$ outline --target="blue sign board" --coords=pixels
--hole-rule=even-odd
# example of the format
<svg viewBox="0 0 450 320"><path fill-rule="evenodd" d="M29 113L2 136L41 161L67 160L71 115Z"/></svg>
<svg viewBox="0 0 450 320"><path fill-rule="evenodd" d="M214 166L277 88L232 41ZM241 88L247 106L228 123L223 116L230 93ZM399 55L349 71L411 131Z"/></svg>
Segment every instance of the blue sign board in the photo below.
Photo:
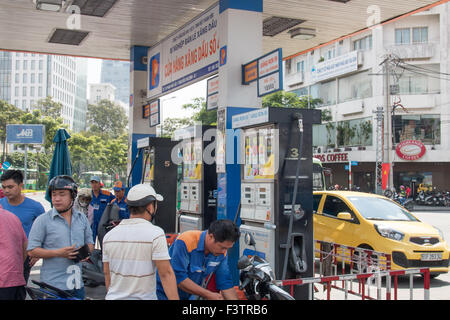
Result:
<svg viewBox="0 0 450 320"><path fill-rule="evenodd" d="M2 169L7 170L8 170L11 165L9 162L5 161L2 165Z"/></svg>
<svg viewBox="0 0 450 320"><path fill-rule="evenodd" d="M10 124L6 126L6 143L11 144L43 144L45 135L45 129L44 125L40 124Z"/></svg>
<svg viewBox="0 0 450 320"><path fill-rule="evenodd" d="M353 166L357 166L358 164L358 162L356 161L351 161L351 165Z"/></svg>

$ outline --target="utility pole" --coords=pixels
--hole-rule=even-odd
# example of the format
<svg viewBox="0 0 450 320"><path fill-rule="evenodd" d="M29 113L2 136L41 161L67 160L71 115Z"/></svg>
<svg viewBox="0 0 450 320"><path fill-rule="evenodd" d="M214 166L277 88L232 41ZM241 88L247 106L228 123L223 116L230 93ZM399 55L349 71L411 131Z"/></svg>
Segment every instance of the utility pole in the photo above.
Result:
<svg viewBox="0 0 450 320"><path fill-rule="evenodd" d="M389 165L388 184L386 188L390 190L393 186L393 174L392 159L391 155L392 151L392 130L391 126L392 122L391 116L390 87L390 62L392 58L390 54L389 54L384 61L385 92L385 101L386 109L385 107L384 128L384 150L383 159L384 163L388 163Z"/></svg>
<svg viewBox="0 0 450 320"><path fill-rule="evenodd" d="M375 194L382 194L382 188L381 190L382 182L382 174L383 152L383 130L384 108L382 107L378 107L373 113L375 114L376 126L376 159L375 182Z"/></svg>

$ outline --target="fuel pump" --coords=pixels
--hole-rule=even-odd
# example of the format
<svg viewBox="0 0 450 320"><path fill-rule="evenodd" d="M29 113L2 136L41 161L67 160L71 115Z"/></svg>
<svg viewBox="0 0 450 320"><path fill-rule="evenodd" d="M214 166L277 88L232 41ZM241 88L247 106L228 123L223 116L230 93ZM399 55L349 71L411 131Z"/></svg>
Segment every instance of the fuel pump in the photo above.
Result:
<svg viewBox="0 0 450 320"><path fill-rule="evenodd" d="M240 224L241 236L239 244L240 255L259 255L270 263L275 273L276 279L291 279L301 277L312 277L314 256L312 201L313 184L312 177L312 125L321 123L321 110L289 108L276 108L268 107L233 116L232 121L232 129L242 129L241 138L241 197ZM297 287L293 295L297 299L308 299L308 287ZM248 232L252 235L256 243L254 247L248 246L243 239Z"/></svg>
<svg viewBox="0 0 450 320"><path fill-rule="evenodd" d="M155 216L153 223L159 226L167 233L176 233L177 179L177 174L178 166L171 160L172 151L179 141L173 141L169 138L153 137L147 137L142 139L138 140L138 147L143 155L143 163L141 183L148 183L160 194L164 196L164 201L158 203L158 212Z"/></svg>
<svg viewBox="0 0 450 320"><path fill-rule="evenodd" d="M202 230L208 228L211 222L217 219L217 178L215 158L215 133L216 127L212 126L195 125L191 127L176 130L174 134L174 140L182 140L178 145L182 155L182 179L179 185L181 197L180 203L178 225L177 232L183 232L189 230Z"/></svg>

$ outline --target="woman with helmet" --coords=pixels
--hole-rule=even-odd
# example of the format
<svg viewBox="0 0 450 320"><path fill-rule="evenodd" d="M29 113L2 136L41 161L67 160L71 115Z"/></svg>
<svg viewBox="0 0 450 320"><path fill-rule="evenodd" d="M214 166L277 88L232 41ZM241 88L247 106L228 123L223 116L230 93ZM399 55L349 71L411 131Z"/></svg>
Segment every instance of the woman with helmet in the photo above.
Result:
<svg viewBox="0 0 450 320"><path fill-rule="evenodd" d="M84 299L84 287L82 277L82 270L80 261L85 258L93 249L92 233L89 222L85 214L73 208L77 193L78 188L72 177L65 175L60 175L51 179L48 186L53 208L40 216L33 223L28 240L28 253L31 257L44 259L40 274L40 281L51 285L57 288L66 291L79 299Z"/></svg>
<svg viewBox="0 0 450 320"><path fill-rule="evenodd" d="M87 188L81 188L78 192L78 194L75 200L74 206L74 210L75 209L85 214L89 222L91 226L93 222L93 215L94 209L92 205L91 204L92 198L92 194L91 189Z"/></svg>

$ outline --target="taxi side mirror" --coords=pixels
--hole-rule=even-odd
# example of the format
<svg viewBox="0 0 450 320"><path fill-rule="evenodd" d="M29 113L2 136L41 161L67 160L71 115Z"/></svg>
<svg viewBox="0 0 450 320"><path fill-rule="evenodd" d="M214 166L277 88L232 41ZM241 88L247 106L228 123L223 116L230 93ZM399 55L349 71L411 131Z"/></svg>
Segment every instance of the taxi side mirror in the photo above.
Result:
<svg viewBox="0 0 450 320"><path fill-rule="evenodd" d="M349 221L352 220L352 215L350 213L346 212L340 212L339 214L338 212L337 218L343 220Z"/></svg>

